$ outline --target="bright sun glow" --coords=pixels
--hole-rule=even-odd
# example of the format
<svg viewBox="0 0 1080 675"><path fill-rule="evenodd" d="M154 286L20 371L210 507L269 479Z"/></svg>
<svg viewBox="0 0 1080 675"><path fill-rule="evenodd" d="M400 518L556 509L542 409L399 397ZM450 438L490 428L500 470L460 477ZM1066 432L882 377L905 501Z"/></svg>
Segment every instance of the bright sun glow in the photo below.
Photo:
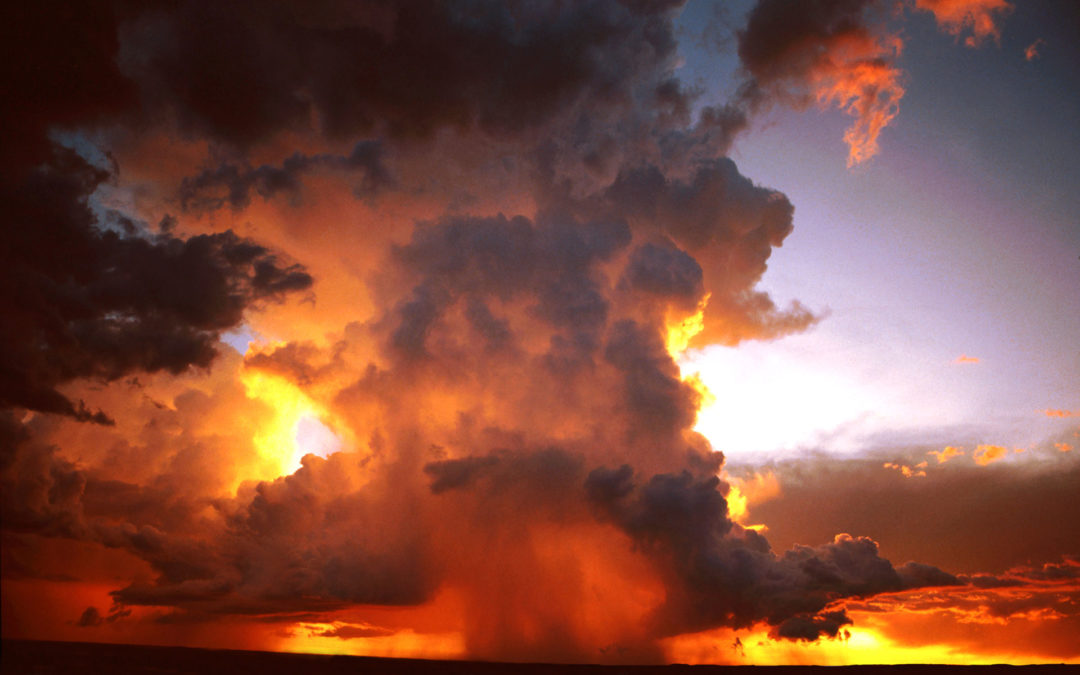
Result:
<svg viewBox="0 0 1080 675"><path fill-rule="evenodd" d="M669 317L667 325L666 349L676 359L686 351L691 340L704 329L704 312L711 294L706 294L699 303L696 310L693 314L673 320Z"/></svg>
<svg viewBox="0 0 1080 675"><path fill-rule="evenodd" d="M253 441L261 459L258 476L244 476L245 479L266 480L293 473L300 468L302 456L310 454L326 457L343 449L343 440L326 424L332 419L328 412L294 384L282 377L256 369L245 368L240 376L248 398L256 399L268 405L273 411L272 418L254 432Z"/></svg>
<svg viewBox="0 0 1080 675"><path fill-rule="evenodd" d="M684 372L695 372L710 394L703 402L695 429L707 437L715 448L733 457L811 447L828 439L831 448L844 448L856 439L849 437L857 426L875 416L875 411L882 408L874 392L843 372L792 350L785 350L782 341L766 344L748 343L735 348L715 346L688 352L679 361Z"/></svg>

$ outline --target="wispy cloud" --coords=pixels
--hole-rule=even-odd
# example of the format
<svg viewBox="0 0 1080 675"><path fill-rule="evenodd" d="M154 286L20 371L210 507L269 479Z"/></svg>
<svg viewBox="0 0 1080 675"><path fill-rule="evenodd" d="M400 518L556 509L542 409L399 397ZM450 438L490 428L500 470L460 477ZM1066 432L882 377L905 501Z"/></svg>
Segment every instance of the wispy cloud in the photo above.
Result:
<svg viewBox="0 0 1080 675"><path fill-rule="evenodd" d="M1042 38L1039 38L1024 49L1024 59L1029 62L1038 59L1041 55L1038 49L1046 44Z"/></svg>

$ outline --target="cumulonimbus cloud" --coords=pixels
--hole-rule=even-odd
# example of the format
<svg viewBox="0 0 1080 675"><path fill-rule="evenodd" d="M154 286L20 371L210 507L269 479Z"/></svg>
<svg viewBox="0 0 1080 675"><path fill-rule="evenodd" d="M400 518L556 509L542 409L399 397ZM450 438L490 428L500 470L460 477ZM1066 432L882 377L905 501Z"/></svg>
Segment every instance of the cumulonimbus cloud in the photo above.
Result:
<svg viewBox="0 0 1080 675"><path fill-rule="evenodd" d="M127 554L146 569L112 592L118 610L73 615L87 630L139 621L212 623L226 617L305 621L362 606L418 607L448 588L462 597L461 630L470 656L594 661L627 649L631 659L656 660L662 637L709 628L767 624L778 638L811 639L835 634L851 620L837 602L958 581L929 564L892 565L869 537L847 535L781 552L730 517L722 456L693 428L702 393L684 379L667 344L672 322L701 311L701 339L729 344L803 331L819 318L799 303L781 309L757 286L772 252L792 232L794 207L785 195L746 178L726 153L761 95L840 105L853 113L852 162L868 158L901 93L893 42L865 26L866 3L759 3L740 37L740 56L752 82L739 101L694 112L694 91L677 80L676 3L382 4L327 2L302 13L292 3L176 3L149 10L123 5L91 15L91 36L65 44L43 61L34 117L20 118L27 142L11 151L5 287L12 289L3 330L3 524L12 537L74 540ZM252 373L273 374L317 403L348 447L283 474L256 435L284 412L243 384ZM243 356L218 347L221 334L274 311L304 313L275 303L305 295L304 312L321 313L318 281L325 272L363 287L363 298L339 302L329 336L285 319L293 338ZM109 171L49 140L54 126L116 151ZM99 187L112 180L137 195L113 216L101 215ZM77 35L77 15L33 22L32 39ZM88 431L82 397L101 402L118 423ZM380 633L358 623L322 632L342 639ZM160 138L194 155L145 158ZM60 92L71 59L78 82L102 85ZM599 592L611 612L586 612ZM183 220L148 217L180 206ZM320 198L346 207L320 212Z"/></svg>

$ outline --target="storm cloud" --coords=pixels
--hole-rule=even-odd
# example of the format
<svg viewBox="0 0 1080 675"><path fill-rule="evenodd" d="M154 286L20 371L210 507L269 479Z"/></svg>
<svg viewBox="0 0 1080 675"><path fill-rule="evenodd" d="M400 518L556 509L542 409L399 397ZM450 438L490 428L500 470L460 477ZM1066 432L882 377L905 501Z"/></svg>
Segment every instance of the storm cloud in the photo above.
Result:
<svg viewBox="0 0 1080 675"><path fill-rule="evenodd" d="M86 632L246 620L321 625L308 634L347 639L391 638L398 630L347 612L414 611L436 629L462 634L464 653L476 658L657 661L664 638L697 631L765 625L775 638L808 641L835 636L853 620L843 603L964 581L928 563L894 564L882 555L870 527L775 551L764 535L733 520L723 458L694 427L704 392L681 372L671 334L700 313L695 344L766 340L810 329L821 316L796 301L783 308L758 286L772 253L793 230L794 205L784 194L746 178L726 152L767 99L834 102L856 115L851 157L865 160L902 94L886 41L867 27L868 2L757 3L738 38L746 85L733 103L704 106L677 76L676 2L408 3L330 1L302 7L293 3L151 3L33 14L28 38L61 43L34 79L15 83L27 94L16 128L28 136L5 167L0 352L0 424L4 536L30 549L41 539L73 542L125 559L136 572L111 585L108 615L83 601L70 622ZM334 437L333 452L301 447L306 423ZM253 343L243 355L225 345L248 335Z"/></svg>

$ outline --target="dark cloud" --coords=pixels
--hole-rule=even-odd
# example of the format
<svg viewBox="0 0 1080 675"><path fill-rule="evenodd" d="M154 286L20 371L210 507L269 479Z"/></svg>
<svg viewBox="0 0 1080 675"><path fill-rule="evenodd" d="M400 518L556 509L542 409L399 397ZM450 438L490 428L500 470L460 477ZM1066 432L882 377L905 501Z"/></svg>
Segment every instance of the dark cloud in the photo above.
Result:
<svg viewBox="0 0 1080 675"><path fill-rule="evenodd" d="M310 156L297 153L286 158L280 167L269 165L254 167L241 167L231 163L225 163L182 181L179 198L184 209L215 209L227 204L235 211L249 206L253 191L266 200L284 192L297 199L301 189L300 181L304 175L320 170L333 170L351 174L360 174L353 190L357 197L369 199L393 184L393 180L383 163L381 143L375 141L363 141L356 144L348 155L323 154Z"/></svg>
<svg viewBox="0 0 1080 675"><path fill-rule="evenodd" d="M10 102L0 113L6 139L0 151L0 169L5 179L19 179L24 168L48 161L52 150L47 134L54 127L67 128L88 123L102 122L129 109L136 101L136 87L119 72L116 58L120 43L115 31L117 18L110 3L63 2L50 0L40 3L4 6L2 19L5 29L0 58L0 82Z"/></svg>
<svg viewBox="0 0 1080 675"><path fill-rule="evenodd" d="M904 589L934 586L945 586L956 585L963 582L962 578L947 573L933 566L910 561L896 568L897 572L901 579Z"/></svg>
<svg viewBox="0 0 1080 675"><path fill-rule="evenodd" d="M100 423L109 422L103 413L90 413L81 402L73 402L58 391L57 386L81 377L112 381L134 372L181 372L190 367L207 367L213 359L219 334L241 323L246 307L310 287L312 279L301 266L284 264L270 251L229 231L183 239L168 234L124 235L101 227L90 205L93 192L109 176L70 151L58 150L52 162L29 172L21 183L3 183L5 245L0 253L0 277L7 291L0 307L6 319L0 332L0 406L51 412Z"/></svg>
<svg viewBox="0 0 1080 675"><path fill-rule="evenodd" d="M694 257L694 261L681 260L682 274L694 275L688 264L692 262L701 269L704 286L711 295L705 313L705 329L699 338L705 342L734 344L746 339L769 338L806 329L821 318L797 303L785 310L778 309L768 295L752 289L765 272L773 248L780 246L792 229L794 208L784 194L757 185L741 174L729 158L717 158L697 163L688 177L669 177L658 166L648 165L626 168L602 194L603 210L627 221L636 229L658 232L673 241Z"/></svg>
<svg viewBox="0 0 1080 675"><path fill-rule="evenodd" d="M666 299L673 298L685 308L693 308L704 295L704 288L701 268L693 257L671 245L660 245L648 243L636 248L624 273L622 282L631 288Z"/></svg>
<svg viewBox="0 0 1080 675"><path fill-rule="evenodd" d="M59 455L56 447L36 441L24 428L15 426L13 416L9 411L0 410L0 418L6 427L20 429L14 434L5 434L4 465L0 480L3 489L0 495L0 513L5 531L40 533L49 536L85 537L81 509L81 500L86 480L84 473L72 462Z"/></svg>
<svg viewBox="0 0 1080 675"><path fill-rule="evenodd" d="M1063 557L1062 562L1048 562L1037 567L1033 566L1023 567L1012 570L1013 575L1028 581L1061 582L1080 579L1080 555L1072 554Z"/></svg>
<svg viewBox="0 0 1080 675"><path fill-rule="evenodd" d="M424 472L432 476L431 491L436 494L451 489L466 487L477 479L479 475L494 468L498 461L498 456L486 456L484 457L467 457L430 463L424 466Z"/></svg>
<svg viewBox="0 0 1080 675"><path fill-rule="evenodd" d="M989 574L977 574L975 575L959 575L958 577L963 583L968 584L976 588L1003 588L1021 585L1018 579L1006 577L999 577Z"/></svg>
<svg viewBox="0 0 1080 675"><path fill-rule="evenodd" d="M782 193L758 186L739 172L734 162L726 157L698 164L689 179L669 178L656 166L649 165L628 169L620 174L604 195L612 207L646 227L656 227L692 251L699 251L711 245L731 245L736 248L746 248L748 263L761 268L739 277L738 283L757 278L763 270L771 246L779 246L792 229L793 206Z"/></svg>
<svg viewBox="0 0 1080 675"><path fill-rule="evenodd" d="M881 462L901 456L911 466L927 456L925 446L898 455L896 450L883 451L877 458L823 458L778 464L774 471L781 487L779 496L754 507L754 517L770 524L770 539L785 547L799 541L814 541L834 531L872 532L885 550L898 558L917 560L969 575L1003 570L1035 560L1053 560L1063 552L1073 552L1080 537L1080 525L1068 515L1080 507L1080 497L1073 488L1080 477L1080 463L1074 458L1048 447L1041 461L983 466L954 459L915 481L883 468ZM1031 513L1044 514L1037 522L1029 518ZM941 546L940 541L951 541L951 546Z"/></svg>
<svg viewBox="0 0 1080 675"><path fill-rule="evenodd" d="M257 352L246 356L244 361L247 366L267 372L279 374L291 381L306 386L316 381L325 373L333 368L336 356L332 355L323 363L323 352L312 343L299 343L293 342L279 347L269 352Z"/></svg>
<svg viewBox="0 0 1080 675"><path fill-rule="evenodd" d="M228 232L181 239L168 234L140 236L134 218L106 208L104 221L98 214L95 191L116 178L115 159L105 153L101 161L88 160L74 150L56 145L51 133L135 118L138 88L122 73L118 62L121 47L116 25L136 9L122 5L49 2L5 9L5 26L18 26L17 35L5 40L2 74L5 92L19 104L5 107L3 120L12 142L4 144L2 185L4 246L0 247L0 279L6 291L0 309L5 317L0 335L0 408L20 407L106 424L111 418L61 394L56 387L83 377L111 381L133 372L178 371L210 364L219 333L240 323L245 307L311 286L311 278L300 266L283 264L267 249Z"/></svg>
<svg viewBox="0 0 1080 675"><path fill-rule="evenodd" d="M580 223L551 217L533 222L521 216L510 219L500 215L494 218L456 218L418 228L409 244L395 249L394 255L400 267L416 281L410 297L399 305L390 317L396 324L391 337L391 346L404 355L417 356L426 352L428 337L451 306L464 299L470 323L486 340L506 344L513 340L513 331L504 320L495 317L484 298L525 303L530 314L561 331L594 336L607 322L609 306L605 281L597 267L629 243L630 232L624 223Z"/></svg>
<svg viewBox="0 0 1080 675"><path fill-rule="evenodd" d="M130 76L140 84L149 106L166 106L188 133L203 134L244 147L284 129L308 128L313 115L326 135L339 137L376 132L398 137L428 136L441 127L478 128L499 136L540 126L586 97L592 104L615 105L624 97L636 73L673 57L675 47L667 10L595 2L560 5L446 3L435 7L373 2L359 4L325 1L300 13L290 3L185 3L145 14L124 27L123 61Z"/></svg>
<svg viewBox="0 0 1080 675"><path fill-rule="evenodd" d="M123 608L122 606L114 605L108 615L103 616L97 608L92 606L87 607L75 623L78 627L96 627L122 619L131 615L131 610Z"/></svg>
<svg viewBox="0 0 1080 675"><path fill-rule="evenodd" d="M864 13L876 0L819 0L795 4L791 4L770 0L764 0L756 3L748 18L746 29L738 32L739 57L742 64L760 83L770 83L790 78L805 79L818 64L820 58L828 58L829 45L847 35L863 35L866 31Z"/></svg>
<svg viewBox="0 0 1080 675"><path fill-rule="evenodd" d="M86 609L80 617L77 623L77 625L85 627L90 626L97 626L103 624L104 620L100 613L96 608L91 606Z"/></svg>
<svg viewBox="0 0 1080 675"><path fill-rule="evenodd" d="M796 546L781 555L773 553L767 541L753 530L745 530L731 522L717 477L697 478L688 473L655 475L642 485L635 484L630 466L613 469L600 468L591 472L584 486L592 504L659 562L671 577L667 599L654 618L662 634L676 634L720 626L744 628L762 620L776 627L776 636L799 639L816 639L820 634L835 635L841 626L850 622L842 613L822 611L835 601L918 587L960 583L955 577L927 566L896 568L879 554L876 542L868 538L838 534L831 543L815 547Z"/></svg>
<svg viewBox="0 0 1080 675"><path fill-rule="evenodd" d="M701 395L680 379L679 370L664 346L661 335L656 329L627 320L613 324L604 353L604 358L618 370L623 380L620 390L626 418L630 421L630 433L639 436L666 439L677 437L679 431L693 426Z"/></svg>
<svg viewBox="0 0 1080 675"><path fill-rule="evenodd" d="M382 637L395 634L397 631L386 628L364 624L357 625L351 624L342 624L326 630L315 632L316 635L324 637L334 637L345 640L360 638Z"/></svg>
<svg viewBox="0 0 1080 675"><path fill-rule="evenodd" d="M123 548L150 562L159 575L152 583L137 582L112 594L119 604L170 606L194 615L251 614L328 610L355 604L415 605L428 597L433 587L422 542L413 528L402 528L383 518L349 477L356 473L355 455L336 455L328 460L310 457L296 474L256 485L252 494L227 506L228 520L224 527L187 534L160 530L148 524L139 527L96 524L93 535L107 546Z"/></svg>
<svg viewBox="0 0 1080 675"><path fill-rule="evenodd" d="M741 88L740 97L751 109L776 101L801 107L814 103L823 106L835 106L855 117L855 123L845 133L844 140L850 147L848 166L864 161L877 153L877 138L881 131L897 115L898 103L904 94L901 71L893 64L901 48L900 37L885 34L879 14L888 10L876 0L815 0L793 3L776 0L760 0L750 12L745 29L737 32L739 58L747 77Z"/></svg>
<svg viewBox="0 0 1080 675"><path fill-rule="evenodd" d="M836 637L842 627L854 623L843 610L835 612L824 612L818 615L793 617L780 624L775 631L777 636L787 639L813 641L821 637Z"/></svg>

